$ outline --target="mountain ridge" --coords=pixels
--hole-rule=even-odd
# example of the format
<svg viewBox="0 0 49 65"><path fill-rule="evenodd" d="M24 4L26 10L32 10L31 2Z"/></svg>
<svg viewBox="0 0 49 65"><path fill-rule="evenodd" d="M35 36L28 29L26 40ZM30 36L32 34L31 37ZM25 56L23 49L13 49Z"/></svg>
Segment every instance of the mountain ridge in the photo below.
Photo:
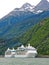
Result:
<svg viewBox="0 0 49 65"><path fill-rule="evenodd" d="M49 10L49 2L46 0L42 0L35 6L34 10L35 8L35 11L40 10L46 11Z"/></svg>

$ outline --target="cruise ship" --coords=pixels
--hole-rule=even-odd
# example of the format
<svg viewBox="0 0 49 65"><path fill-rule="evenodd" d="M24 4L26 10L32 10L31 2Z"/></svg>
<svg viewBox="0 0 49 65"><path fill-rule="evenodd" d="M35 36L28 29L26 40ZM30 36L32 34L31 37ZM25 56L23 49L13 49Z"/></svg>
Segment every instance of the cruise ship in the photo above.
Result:
<svg viewBox="0 0 49 65"><path fill-rule="evenodd" d="M5 52L5 57L24 57L22 58L27 57L28 57L32 58L33 56L33 58L37 56L37 49L33 48L35 47L30 46L30 45L29 43L26 47L23 45L22 45L16 49L12 48L14 49L10 49L8 48Z"/></svg>

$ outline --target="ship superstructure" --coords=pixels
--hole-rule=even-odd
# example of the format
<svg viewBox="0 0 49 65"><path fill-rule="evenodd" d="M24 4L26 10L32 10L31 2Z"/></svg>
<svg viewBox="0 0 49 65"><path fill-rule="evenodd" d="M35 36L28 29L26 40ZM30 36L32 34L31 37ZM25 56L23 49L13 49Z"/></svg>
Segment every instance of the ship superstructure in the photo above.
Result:
<svg viewBox="0 0 49 65"><path fill-rule="evenodd" d="M13 47L13 49L9 49L9 47L5 52L5 57L36 57L37 53L37 51L34 47L30 46L30 44L27 45L29 46L24 47L24 45L22 45L15 50Z"/></svg>

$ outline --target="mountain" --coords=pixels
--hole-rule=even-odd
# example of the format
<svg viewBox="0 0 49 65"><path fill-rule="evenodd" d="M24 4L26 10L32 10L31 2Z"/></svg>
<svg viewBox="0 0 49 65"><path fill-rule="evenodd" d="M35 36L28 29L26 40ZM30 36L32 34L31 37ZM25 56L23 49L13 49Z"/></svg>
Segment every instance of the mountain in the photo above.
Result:
<svg viewBox="0 0 49 65"><path fill-rule="evenodd" d="M34 10L36 11L40 10L45 11L49 10L49 2L46 0L42 0L35 6Z"/></svg>
<svg viewBox="0 0 49 65"><path fill-rule="evenodd" d="M32 4L26 3L21 7L21 10L33 12L33 8L36 7L31 5Z"/></svg>
<svg viewBox="0 0 49 65"><path fill-rule="evenodd" d="M36 24L42 20L48 17L49 17L49 11L45 11L47 12L43 12L39 14L33 15L29 17L26 19L19 21L18 22L14 20L16 18L14 17L15 18L8 17L4 19L3 17L2 22L0 22L0 55L3 54L4 54L5 50L9 47L11 48L15 46L18 46L22 44L23 43L19 42L18 38L24 34L26 31L27 33L27 29L28 30ZM24 42L27 40L26 38ZM48 14L48 15L47 16L47 14ZM11 24L11 22L12 22L12 23ZM2 51L3 51L4 52L2 52Z"/></svg>
<svg viewBox="0 0 49 65"><path fill-rule="evenodd" d="M18 39L18 38L24 34L26 32L32 27L36 24L44 19L49 17L49 11L42 11L41 13L41 10L39 10L36 12L34 12L34 6L30 5L29 3L25 3L21 8L16 8L11 12L0 20L0 54L4 54L4 52L9 46L11 48L17 45L18 46L21 44ZM2 53L2 51L3 51L3 52Z"/></svg>
<svg viewBox="0 0 49 65"><path fill-rule="evenodd" d="M37 49L39 55L49 55L49 18L42 20L41 22L35 25L24 34L19 38L19 42L20 42L25 45L27 45L29 43Z"/></svg>
<svg viewBox="0 0 49 65"><path fill-rule="evenodd" d="M17 38L23 34L24 33L30 28L34 25L41 21L42 20L48 17L49 17L49 11L40 11L40 10L35 13L33 10L34 10L34 6L30 5L32 4L27 3L23 4L24 5L20 8L16 8L11 12L0 20L0 40L1 38L4 39L12 39L13 37L17 37Z"/></svg>
<svg viewBox="0 0 49 65"><path fill-rule="evenodd" d="M24 3L26 4L22 4L24 5L19 8L15 8L14 11L28 11L33 12L34 9L33 9L35 6L28 3Z"/></svg>
<svg viewBox="0 0 49 65"><path fill-rule="evenodd" d="M19 13L17 10L16 12L12 12L11 16L10 14L5 17L4 18L0 20L1 21L0 24L0 38L9 39L10 39L14 37L18 37L24 33L31 27L36 24L40 21L48 17L49 17L49 11L45 11L41 13L37 14L34 14L30 12L26 12L22 11L24 12L19 11ZM16 14L15 15L15 13L16 13ZM18 14L20 15L17 15ZM47 14L48 14L48 15L47 16Z"/></svg>

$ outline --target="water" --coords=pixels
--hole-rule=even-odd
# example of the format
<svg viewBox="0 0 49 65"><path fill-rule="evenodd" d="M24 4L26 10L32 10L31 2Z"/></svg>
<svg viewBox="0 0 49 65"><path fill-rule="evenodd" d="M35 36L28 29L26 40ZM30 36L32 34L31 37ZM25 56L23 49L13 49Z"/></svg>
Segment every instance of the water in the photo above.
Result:
<svg viewBox="0 0 49 65"><path fill-rule="evenodd" d="M49 58L0 58L0 65L49 65Z"/></svg>

